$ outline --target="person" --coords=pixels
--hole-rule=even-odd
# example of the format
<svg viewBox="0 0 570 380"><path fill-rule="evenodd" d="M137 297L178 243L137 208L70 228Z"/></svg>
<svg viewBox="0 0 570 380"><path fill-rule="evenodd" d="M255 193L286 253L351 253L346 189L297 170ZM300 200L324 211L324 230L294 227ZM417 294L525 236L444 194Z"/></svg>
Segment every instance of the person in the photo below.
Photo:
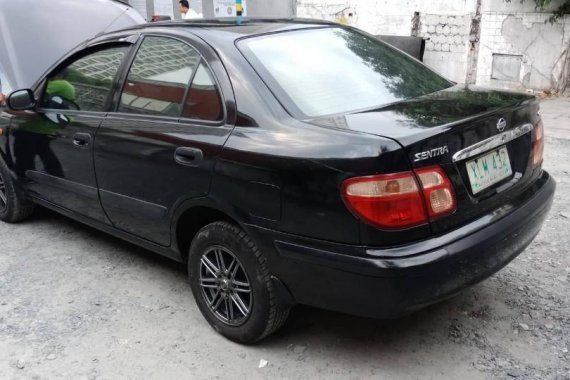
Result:
<svg viewBox="0 0 570 380"><path fill-rule="evenodd" d="M202 18L202 15L190 8L188 0L180 0L179 3L179 10L183 19L193 19Z"/></svg>

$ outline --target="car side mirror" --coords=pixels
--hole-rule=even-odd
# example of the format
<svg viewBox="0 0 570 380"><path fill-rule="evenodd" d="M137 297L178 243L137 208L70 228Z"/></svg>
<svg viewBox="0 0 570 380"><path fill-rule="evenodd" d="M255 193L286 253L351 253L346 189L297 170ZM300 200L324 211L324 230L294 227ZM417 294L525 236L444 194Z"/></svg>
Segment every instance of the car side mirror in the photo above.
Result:
<svg viewBox="0 0 570 380"><path fill-rule="evenodd" d="M9 108L16 111L29 110L33 109L36 105L36 102L33 91L29 89L24 89L22 90L18 90L11 93L8 97L6 102Z"/></svg>

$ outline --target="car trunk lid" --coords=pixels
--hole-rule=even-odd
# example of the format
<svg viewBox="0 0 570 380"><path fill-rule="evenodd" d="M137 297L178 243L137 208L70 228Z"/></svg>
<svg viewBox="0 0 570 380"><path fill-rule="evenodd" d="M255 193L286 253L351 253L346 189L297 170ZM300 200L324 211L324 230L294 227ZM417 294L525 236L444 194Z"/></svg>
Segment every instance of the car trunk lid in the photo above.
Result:
<svg viewBox="0 0 570 380"><path fill-rule="evenodd" d="M540 168L532 165L533 127L538 120L538 102L528 95L493 91L486 91L458 86L449 89L411 100L400 102L374 110L315 120L316 124L340 127L390 138L398 142L406 152L411 168L416 169L437 165L443 168L453 185L457 199L457 211L451 215L430 220L432 233L442 233L505 205L509 198L523 192L539 174Z"/></svg>

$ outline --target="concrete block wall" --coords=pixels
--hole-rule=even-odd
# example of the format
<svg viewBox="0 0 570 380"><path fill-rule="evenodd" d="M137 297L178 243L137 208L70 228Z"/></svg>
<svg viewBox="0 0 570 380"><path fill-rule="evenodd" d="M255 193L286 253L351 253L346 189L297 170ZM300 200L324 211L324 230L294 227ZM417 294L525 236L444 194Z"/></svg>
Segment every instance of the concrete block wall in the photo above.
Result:
<svg viewBox="0 0 570 380"><path fill-rule="evenodd" d="M373 34L383 34L408 36L412 34L412 20L416 11L420 13L420 28L416 34L426 39L425 63L448 78L458 82L465 82L469 74L474 76L477 85L516 90L530 89L541 90L552 88L556 83L554 71L557 63L563 59L570 40L570 15L554 24L545 23L552 13L537 11L532 1L481 0L481 13L480 34L477 55L472 54L470 37L472 21L476 16L477 0L438 0L434 1L406 0L395 2L387 0L297 0L297 16L332 20L339 19L339 12L343 11L350 24ZM554 9L565 0L553 0L550 9ZM473 57L475 64L468 64ZM515 70L519 75L512 75Z"/></svg>
<svg viewBox="0 0 570 380"><path fill-rule="evenodd" d="M523 89L548 90L555 86L553 72L555 64L564 52L570 38L570 18L566 17L553 24L548 22L550 13L524 12L486 12L482 14L481 27L481 35L477 68L477 84L489 87L511 89ZM510 75L507 79L500 73L497 60L504 57L512 60L508 69L514 71L518 70L518 75Z"/></svg>
<svg viewBox="0 0 570 380"><path fill-rule="evenodd" d="M424 62L449 79L459 82L464 82L466 77L467 67L467 56L469 45L469 39L471 20L471 15L452 15L420 14L420 27L419 36L423 37L426 41L426 47L424 57Z"/></svg>
<svg viewBox="0 0 570 380"><path fill-rule="evenodd" d="M406 0L395 2L387 0L353 0L347 1L315 0L298 0L297 5L297 16L331 20L338 20L341 11L348 20L350 24L375 35L393 35L410 36L412 32L412 20L416 11L420 13L420 28L416 35L426 38L426 49L424 57L424 62L438 72L450 79L460 82L465 82L467 66L467 53L472 13L475 11L476 0L444 0L434 1Z"/></svg>

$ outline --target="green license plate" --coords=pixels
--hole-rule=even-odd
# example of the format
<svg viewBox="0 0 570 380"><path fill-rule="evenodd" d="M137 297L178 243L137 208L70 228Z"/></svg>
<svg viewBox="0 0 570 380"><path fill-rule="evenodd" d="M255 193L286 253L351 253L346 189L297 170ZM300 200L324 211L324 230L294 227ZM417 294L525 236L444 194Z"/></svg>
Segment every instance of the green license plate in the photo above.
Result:
<svg viewBox="0 0 570 380"><path fill-rule="evenodd" d="M472 193L476 194L498 182L513 175L507 148L503 146L489 153L467 162L466 166L471 186Z"/></svg>

